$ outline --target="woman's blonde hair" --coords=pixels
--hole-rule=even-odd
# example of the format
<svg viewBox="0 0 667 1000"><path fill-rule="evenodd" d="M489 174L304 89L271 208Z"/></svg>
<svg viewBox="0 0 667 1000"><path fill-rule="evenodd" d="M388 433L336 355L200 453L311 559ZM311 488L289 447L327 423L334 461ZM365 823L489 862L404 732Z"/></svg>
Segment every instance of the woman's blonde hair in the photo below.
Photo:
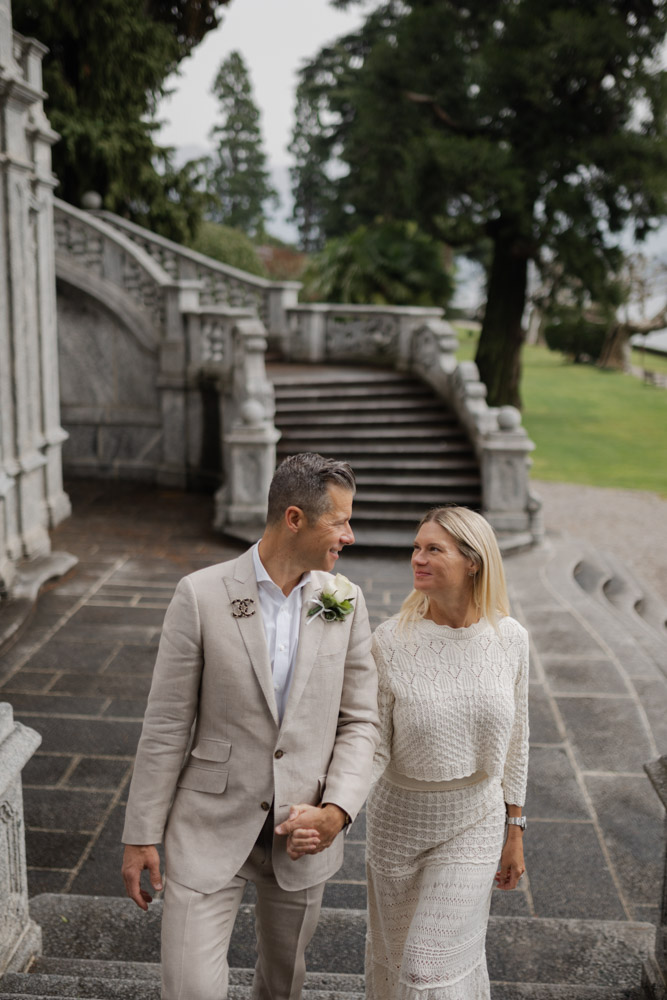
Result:
<svg viewBox="0 0 667 1000"><path fill-rule="evenodd" d="M431 509L421 520L418 530L426 523L434 522L449 533L463 556L473 562L477 568L474 576L472 599L476 611L496 628L499 617L509 616L509 602L501 555L493 529L483 516L465 507L452 505ZM429 606L428 596L414 589L404 601L399 612L399 626L403 627L425 617Z"/></svg>

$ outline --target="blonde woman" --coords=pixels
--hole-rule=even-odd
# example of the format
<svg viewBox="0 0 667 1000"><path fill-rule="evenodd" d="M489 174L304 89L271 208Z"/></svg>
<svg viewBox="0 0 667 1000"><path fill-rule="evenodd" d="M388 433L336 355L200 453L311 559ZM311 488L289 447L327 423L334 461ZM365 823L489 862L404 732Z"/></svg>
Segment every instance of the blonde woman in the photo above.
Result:
<svg viewBox="0 0 667 1000"><path fill-rule="evenodd" d="M367 863L369 919L366 962L366 1000L486 1000L491 996L485 956L485 940L492 888L513 889L524 872L522 803L525 795L528 749L527 693L528 681L528 638L525 629L509 615L502 561L492 529L481 515L453 505L429 511L418 528L412 559L415 587L396 616L378 627L374 636L374 654L378 668L382 741L374 759L376 779L367 804Z"/></svg>

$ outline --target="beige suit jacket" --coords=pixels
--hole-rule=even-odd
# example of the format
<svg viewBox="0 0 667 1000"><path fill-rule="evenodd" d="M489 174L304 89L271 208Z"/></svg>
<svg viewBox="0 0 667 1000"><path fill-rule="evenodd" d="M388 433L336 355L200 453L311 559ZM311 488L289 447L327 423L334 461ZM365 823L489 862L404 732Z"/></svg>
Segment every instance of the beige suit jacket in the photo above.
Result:
<svg viewBox="0 0 667 1000"><path fill-rule="evenodd" d="M325 622L322 617L305 622L310 600L331 578L328 573L314 572L304 590L298 651L283 722L279 722L251 552L197 572L181 580L166 614L128 800L122 842L132 844L165 844L167 876L200 892L213 892L227 883L244 863L265 821L267 804L274 802L276 824L287 819L291 803L333 801L354 819L369 791L372 760L378 736L376 671L370 649L371 640L367 612L358 587L353 612L342 622ZM284 889L297 890L326 880L342 865L344 837L338 836L330 849L292 862L286 853L284 837L274 839L273 862L277 881ZM252 598L255 615L233 618L232 600Z"/></svg>

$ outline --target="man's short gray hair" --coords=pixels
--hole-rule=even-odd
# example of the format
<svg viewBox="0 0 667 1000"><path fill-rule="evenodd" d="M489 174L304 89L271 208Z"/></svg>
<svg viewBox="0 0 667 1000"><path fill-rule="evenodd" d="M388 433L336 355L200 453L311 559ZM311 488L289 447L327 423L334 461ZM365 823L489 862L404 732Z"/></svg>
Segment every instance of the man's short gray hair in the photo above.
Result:
<svg viewBox="0 0 667 1000"><path fill-rule="evenodd" d="M356 489L355 477L351 466L346 462L324 457L316 453L305 452L288 457L278 466L272 480L269 491L267 524L274 524L281 520L286 509L291 506L299 507L304 513L309 522L315 522L332 507L327 488L331 485L339 486L354 493Z"/></svg>

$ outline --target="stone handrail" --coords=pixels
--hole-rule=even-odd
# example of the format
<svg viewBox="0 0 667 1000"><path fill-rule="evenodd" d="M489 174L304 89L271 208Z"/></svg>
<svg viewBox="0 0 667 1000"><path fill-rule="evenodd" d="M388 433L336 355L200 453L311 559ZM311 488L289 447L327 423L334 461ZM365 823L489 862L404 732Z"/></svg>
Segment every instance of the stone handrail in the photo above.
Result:
<svg viewBox="0 0 667 1000"><path fill-rule="evenodd" d="M243 271L213 259L143 228L110 212L102 211L94 214L129 238L157 263L174 281L195 280L201 284L200 301L202 306L221 305L253 311L261 318L270 334L277 337L282 336L286 327L285 310L296 302L301 284L297 282L276 282Z"/></svg>
<svg viewBox="0 0 667 1000"><path fill-rule="evenodd" d="M101 223L89 213L78 209L58 199L54 199L54 225L56 253L81 266L87 273L119 287L141 310L145 312L159 325L165 322L165 291L175 285L170 275L149 255L122 234Z"/></svg>
<svg viewBox="0 0 667 1000"><path fill-rule="evenodd" d="M499 534L513 545L530 544L541 537L540 501L531 494L529 484L529 454L535 448L521 424L521 415L515 407L490 408L486 401L486 389L473 362L458 362L455 355L459 339L441 309L321 304L299 305L288 310L289 332L282 344L284 356L289 360L314 362L335 361L384 364L415 375L430 385L454 411L467 432L480 463L484 513Z"/></svg>

